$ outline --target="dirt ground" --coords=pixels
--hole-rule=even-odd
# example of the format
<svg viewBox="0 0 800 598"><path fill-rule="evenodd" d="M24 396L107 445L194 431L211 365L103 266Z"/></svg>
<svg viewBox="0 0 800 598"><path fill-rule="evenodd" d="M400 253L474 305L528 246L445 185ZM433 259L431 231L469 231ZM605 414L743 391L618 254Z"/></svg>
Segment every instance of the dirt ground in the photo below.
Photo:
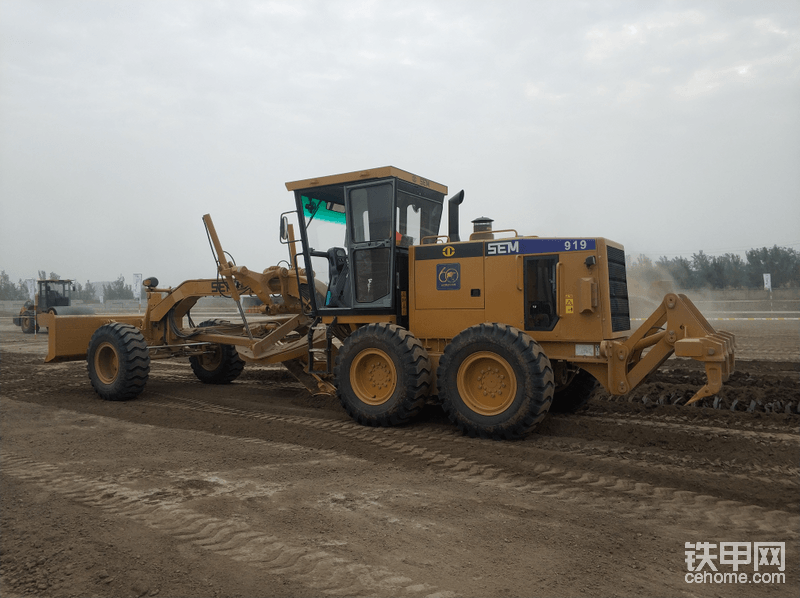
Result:
<svg viewBox="0 0 800 598"><path fill-rule="evenodd" d="M682 398L700 385L701 371L686 361L671 360L636 393L615 400L600 392L580 414L549 416L532 436L522 442L495 442L461 437L434 404L412 425L389 429L364 428L352 422L333 398L310 395L280 369L249 366L235 383L225 386L201 385L185 361L153 361L147 388L136 401L103 402L92 391L84 362L43 364L47 335L24 335L8 321L0 325L0 527L0 595L5 596L439 596L797 596L800 591L800 432L800 327L797 322L725 322L723 327L737 334L737 370L712 407L681 407ZM749 582L687 583L686 543L712 543L715 556L722 542L785 542L783 572L776 560L762 563L757 572L773 574L768 583L755 583L753 563L738 566ZM716 557L718 572L734 571Z"/></svg>

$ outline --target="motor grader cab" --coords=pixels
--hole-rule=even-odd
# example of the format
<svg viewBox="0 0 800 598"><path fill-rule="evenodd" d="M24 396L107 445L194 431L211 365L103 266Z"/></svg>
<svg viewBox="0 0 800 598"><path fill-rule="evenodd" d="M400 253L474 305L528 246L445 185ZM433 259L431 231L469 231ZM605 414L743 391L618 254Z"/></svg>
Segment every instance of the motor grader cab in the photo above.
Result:
<svg viewBox="0 0 800 598"><path fill-rule="evenodd" d="M315 280L322 280L327 286L327 294L312 299L314 314L330 322L335 316L338 323L354 322L387 321L385 316L393 316L396 322L407 327L408 261L410 247L438 234L447 187L392 167L288 183L286 188L295 192L305 270Z"/></svg>
<svg viewBox="0 0 800 598"><path fill-rule="evenodd" d="M510 439L524 437L551 410L572 411L586 402L598 382L614 395L630 392L673 354L704 362L708 381L688 403L716 393L734 369L733 335L715 331L685 295L669 294L640 328L632 332L623 246L602 237L541 238L521 235L515 230L492 230L490 219L478 219L468 239L459 238L457 209L464 197L463 190L448 200L448 235L439 235L448 187L391 166L286 183L295 196L295 210L281 216L280 238L289 248L289 267L272 266L260 272L236 265L223 249L209 215L202 217L216 262L216 279L187 280L175 287L160 286L156 278L146 278L147 306L144 314L79 316L44 314L39 318L50 328L47 362L86 358L91 384L103 399L132 399L144 390L152 359L188 357L196 377L206 384L233 382L246 363L282 364L312 391L336 393L351 418L365 425L386 426L409 422L429 400L436 400L465 434ZM236 303L241 321L193 322L191 311L201 297L227 297ZM246 316L241 301L252 295L262 303L259 316ZM293 212L300 238L288 219Z"/></svg>

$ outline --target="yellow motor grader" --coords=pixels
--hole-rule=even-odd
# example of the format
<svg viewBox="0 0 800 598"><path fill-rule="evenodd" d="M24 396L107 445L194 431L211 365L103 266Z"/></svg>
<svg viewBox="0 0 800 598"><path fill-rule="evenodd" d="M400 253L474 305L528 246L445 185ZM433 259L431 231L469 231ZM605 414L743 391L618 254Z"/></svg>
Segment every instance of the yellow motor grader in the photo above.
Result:
<svg viewBox="0 0 800 598"><path fill-rule="evenodd" d="M102 399L117 400L135 398L145 387L151 359L187 356L197 377L204 383L227 383L239 376L245 363L282 363L313 391L335 392L347 413L360 424L379 426L403 424L410 420L434 397L461 431L472 436L512 439L524 437L550 410L574 411L586 402L599 381L612 395L629 393L673 354L704 362L708 380L688 402L715 394L734 369L734 336L714 329L685 295L669 293L638 329L631 331L624 248L602 237L548 238L521 235L515 230L492 230L490 219L478 219L468 239L460 239L457 210L464 197L463 190L445 202L448 188L392 166L286 183L295 198L295 210L281 215L280 240L289 248L289 267L272 267L258 273L227 260L209 215L203 218L217 261L217 279L189 280L173 288L159 288L157 279L146 279L148 306L143 316L42 316L50 330L48 361L87 358L90 381ZM241 322L206 321L195 325L190 310L202 296L229 296L238 306ZM240 304L243 294L260 298L262 315L248 320ZM448 210L448 235L438 234L445 204Z"/></svg>

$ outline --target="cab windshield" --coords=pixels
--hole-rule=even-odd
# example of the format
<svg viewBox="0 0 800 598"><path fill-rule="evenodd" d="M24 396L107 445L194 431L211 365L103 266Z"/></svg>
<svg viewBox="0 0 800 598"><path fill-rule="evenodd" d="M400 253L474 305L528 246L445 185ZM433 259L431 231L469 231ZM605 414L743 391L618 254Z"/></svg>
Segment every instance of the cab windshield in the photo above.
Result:
<svg viewBox="0 0 800 598"><path fill-rule="evenodd" d="M318 303L320 307L334 309L365 308L391 310L394 300L392 290L395 286L395 248L401 249L422 243L425 238L437 235L442 211L442 202L424 196L425 190L418 190L412 185L391 178L351 184L331 185L305 190L298 194L309 252L307 258L315 281L328 290Z"/></svg>
<svg viewBox="0 0 800 598"><path fill-rule="evenodd" d="M325 252L334 247L346 247L346 222L344 205L337 203L303 196L301 199L303 207L303 212L309 245L312 250ZM328 284L329 280L328 262L325 258L312 257L312 266L315 279Z"/></svg>

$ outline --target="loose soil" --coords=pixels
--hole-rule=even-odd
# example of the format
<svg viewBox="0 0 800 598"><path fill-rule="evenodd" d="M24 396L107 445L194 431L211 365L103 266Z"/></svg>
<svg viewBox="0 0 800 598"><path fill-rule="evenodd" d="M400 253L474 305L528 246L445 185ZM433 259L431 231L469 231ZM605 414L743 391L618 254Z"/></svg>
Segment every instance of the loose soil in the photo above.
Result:
<svg viewBox="0 0 800 598"><path fill-rule="evenodd" d="M0 527L0 594L11 596L797 596L800 585L800 437L797 414L800 356L796 323L737 331L737 372L706 408L682 405L702 383L702 371L691 362L671 359L635 393L617 399L600 392L576 415L551 414L529 438L518 443L463 438L434 403L411 425L389 429L360 427L349 419L333 397L310 395L282 369L248 366L240 378L225 387L200 384L185 361L153 361L149 383L138 399L120 403L101 401L90 387L85 362L43 364L47 335L24 335L12 325L0 324L0 459ZM686 583L686 542L786 542L785 581L762 584ZM778 572L778 566L761 566L759 572ZM717 564L719 571L732 572L731 565ZM738 569L752 575L752 564Z"/></svg>

